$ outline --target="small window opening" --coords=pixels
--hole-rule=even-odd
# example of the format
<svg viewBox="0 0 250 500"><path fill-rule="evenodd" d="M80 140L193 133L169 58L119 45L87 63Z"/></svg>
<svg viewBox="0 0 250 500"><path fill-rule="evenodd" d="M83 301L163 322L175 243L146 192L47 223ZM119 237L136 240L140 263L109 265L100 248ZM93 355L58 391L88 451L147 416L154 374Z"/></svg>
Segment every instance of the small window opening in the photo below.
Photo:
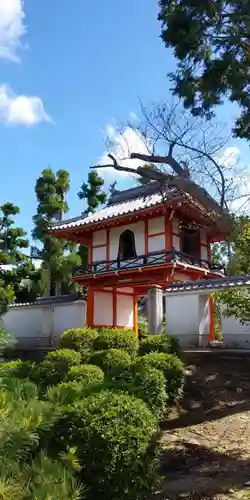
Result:
<svg viewBox="0 0 250 500"><path fill-rule="evenodd" d="M120 236L119 246L119 250L118 259L120 260L124 260L134 258L136 257L134 234L133 232L129 230L125 230Z"/></svg>
<svg viewBox="0 0 250 500"><path fill-rule="evenodd" d="M197 257L199 257L199 232L196 230L183 229L182 234L182 253L192 256Z"/></svg>

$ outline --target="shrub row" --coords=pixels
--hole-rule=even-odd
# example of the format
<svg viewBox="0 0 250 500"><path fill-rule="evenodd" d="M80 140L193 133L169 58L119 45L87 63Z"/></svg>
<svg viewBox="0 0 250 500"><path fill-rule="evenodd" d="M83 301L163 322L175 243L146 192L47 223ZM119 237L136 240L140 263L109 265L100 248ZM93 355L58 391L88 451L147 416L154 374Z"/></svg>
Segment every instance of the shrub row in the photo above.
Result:
<svg viewBox="0 0 250 500"><path fill-rule="evenodd" d="M164 335L145 337L139 348L135 335L127 331L104 329L98 332L88 329L68 330L62 337L61 349L49 353L41 363L13 362L0 364L0 392L13 395L11 401L19 401L20 415L24 418L25 407L30 408L29 401L34 403L34 417L27 413L28 431L23 423L23 438L19 421L7 419L9 428L8 439L17 439L20 446L18 464L26 460L32 479L30 486L32 493L19 498L46 498L76 499L81 484L87 485L80 497L91 500L95 498L128 500L145 498L156 483L157 475L159 431L158 422L164 414L167 405L179 395L183 384L184 369L182 362L175 354L181 355L178 343ZM0 445L0 471L5 447ZM0 399L0 410L6 403L9 397ZM26 481L22 476L23 489L27 493ZM45 488L40 497L37 492L42 490L43 483ZM1 493L1 476L0 472L0 497ZM7 473L4 477L7 481L9 477ZM38 383L39 389L32 382ZM41 466L41 473L36 468ZM56 479L52 481L53 473ZM0 434L2 429L0 420Z"/></svg>
<svg viewBox="0 0 250 500"><path fill-rule="evenodd" d="M60 347L62 348L73 349L79 352L87 351L88 352L95 350L99 351L114 348L118 348L126 350L131 355L135 354L138 349L138 341L133 331L127 330L107 328L99 329L99 330L87 328L79 329L71 329L64 332L61 338Z"/></svg>

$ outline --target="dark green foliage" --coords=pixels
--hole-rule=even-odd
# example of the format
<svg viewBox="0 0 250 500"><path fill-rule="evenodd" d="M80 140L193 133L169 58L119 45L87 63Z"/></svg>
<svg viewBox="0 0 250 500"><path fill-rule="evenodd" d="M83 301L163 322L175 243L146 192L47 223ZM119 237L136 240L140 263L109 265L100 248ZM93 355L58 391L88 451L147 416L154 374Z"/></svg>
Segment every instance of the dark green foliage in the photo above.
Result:
<svg viewBox="0 0 250 500"><path fill-rule="evenodd" d="M98 351L93 354L90 359L90 363L99 367L103 370L106 375L112 376L118 373L120 373L130 365L131 361L131 357L126 350L122 349L107 349L109 350Z"/></svg>
<svg viewBox="0 0 250 500"><path fill-rule="evenodd" d="M10 348L14 346L16 342L13 336L3 328L0 328L0 354ZM0 293L1 295L1 290Z"/></svg>
<svg viewBox="0 0 250 500"><path fill-rule="evenodd" d="M25 231L19 227L15 227L13 217L20 213L19 207L16 206L11 203L6 203L0 206L0 316L6 312L9 304L15 300L15 290L18 291L21 280L17 274L18 267L23 261L27 260L27 256L23 253L23 249L28 249L28 242ZM8 265L15 266L10 270L2 269L2 265ZM12 279L9 278L11 274Z"/></svg>
<svg viewBox="0 0 250 500"><path fill-rule="evenodd" d="M87 386L88 385L83 382L79 381L73 381L63 382L57 385L48 388L44 396L44 398L54 405L64 406L65 405L71 405L75 403L78 399L82 399L85 393L84 392Z"/></svg>
<svg viewBox="0 0 250 500"><path fill-rule="evenodd" d="M37 252L39 252L43 261L42 268L47 277L44 293L49 295L52 293L60 293L61 287L68 292L74 287L70 282L74 267L80 264L80 260L77 255L76 250L76 245L54 237L49 233L49 229L54 220L61 220L63 215L68 211L68 206L65 199L70 186L69 177L69 173L64 170L58 170L55 174L50 167L43 171L41 175L37 180L35 189L38 205L36 214L33 218L34 224L34 228L32 232L32 236L34 240L38 240L42 245L42 250ZM67 256L64 251L71 251Z"/></svg>
<svg viewBox="0 0 250 500"><path fill-rule="evenodd" d="M97 208L101 204L105 203L107 197L106 193L102 189L104 184L104 180L98 174L97 170L91 170L88 175L88 179L87 183L83 183L80 190L78 194L79 199L86 199L87 203L87 208L83 213L87 214L88 212L94 213Z"/></svg>
<svg viewBox="0 0 250 500"><path fill-rule="evenodd" d="M129 354L133 355L137 352L138 346L138 340L134 332L130 330L126 330L117 328L104 328L99 330L99 336L94 344L95 350L102 350L114 348L125 349Z"/></svg>
<svg viewBox="0 0 250 500"><path fill-rule="evenodd" d="M36 366L36 369L34 370L33 379L37 384L44 388L51 385L55 385L63 381L66 375L71 367L76 365L80 365L81 359L81 354L73 350L67 349L60 349L55 351L49 352L44 360Z"/></svg>
<svg viewBox="0 0 250 500"><path fill-rule="evenodd" d="M84 489L78 485L76 480L73 476L72 472L65 467L58 461L53 460L46 455L43 451L31 465L26 472L27 482L28 480L30 495L31 493L30 499L43 500L79 500L85 498Z"/></svg>
<svg viewBox="0 0 250 500"><path fill-rule="evenodd" d="M61 500L80 499L80 489L73 475L73 471L69 464L53 461L46 456L44 452L40 453L40 441L44 435L51 435L57 414L48 402L39 401L36 386L29 382L10 378L0 379L0 433L1 437L0 444L0 497L4 500L30 500L34 499L38 500L53 499Z"/></svg>
<svg viewBox="0 0 250 500"><path fill-rule="evenodd" d="M230 0L226 2L221 0L208 1L178 0L159 0L160 10L159 19L162 24L162 38L165 46L173 49L175 56L179 61L176 71L170 75L173 85L173 93L184 99L184 106L191 109L194 115L205 115L210 119L215 105L222 104L226 97L240 106L242 112L236 123L234 131L236 136L249 139L250 135L249 128L250 102L250 77L248 69L250 64L250 54L248 41L250 36L250 19L249 2L242 0Z"/></svg>
<svg viewBox="0 0 250 500"><path fill-rule="evenodd" d="M175 338L165 334L153 334L155 335L150 335L145 338L141 340L140 344L139 353L141 355L147 354L151 352L163 352L176 355L177 357L181 357L181 349L178 340Z"/></svg>
<svg viewBox="0 0 250 500"><path fill-rule="evenodd" d="M113 381L115 387L128 392L129 394L134 395L146 402L151 410L156 414L158 418L162 418L163 416L169 399L166 391L164 374L159 370L155 368L139 366L135 364L133 364L116 377L116 381Z"/></svg>
<svg viewBox="0 0 250 500"><path fill-rule="evenodd" d="M67 376L67 380L72 381L78 381L87 386L90 385L99 383L103 382L104 378L104 373L102 369L98 366L96 366L92 364L83 364L83 365L71 367L69 371Z"/></svg>
<svg viewBox="0 0 250 500"><path fill-rule="evenodd" d="M184 382L184 365L180 359L173 355L167 353L161 352L152 352L138 358L136 362L136 366L143 367L147 370L151 368L155 368L162 371L164 373L166 384L166 391L170 400L172 401L178 398L181 394Z"/></svg>
<svg viewBox="0 0 250 500"><path fill-rule="evenodd" d="M147 338L148 334L148 322L144 321L146 322L138 322L138 339L141 340L145 338Z"/></svg>
<svg viewBox="0 0 250 500"><path fill-rule="evenodd" d="M94 341L98 338L98 334L97 330L89 328L77 328L73 329L70 329L64 332L61 337L60 343L60 347L63 348L73 349L77 351L81 351L85 350L91 351L94 347Z"/></svg>
<svg viewBox="0 0 250 500"><path fill-rule="evenodd" d="M21 379L29 378L32 377L32 373L35 366L33 363L26 361L16 360L18 361L13 361L0 363L0 377L11 377Z"/></svg>
<svg viewBox="0 0 250 500"><path fill-rule="evenodd" d="M105 390L85 398L75 406L66 410L58 421L54 432L55 446L63 446L64 441L69 436L69 428L71 432L70 445L77 447L77 454L82 470L81 474L85 485L90 488L88 496L89 499L126 500L144 499L155 484L157 477L158 428L157 420L152 414L146 404L138 399L122 393Z"/></svg>

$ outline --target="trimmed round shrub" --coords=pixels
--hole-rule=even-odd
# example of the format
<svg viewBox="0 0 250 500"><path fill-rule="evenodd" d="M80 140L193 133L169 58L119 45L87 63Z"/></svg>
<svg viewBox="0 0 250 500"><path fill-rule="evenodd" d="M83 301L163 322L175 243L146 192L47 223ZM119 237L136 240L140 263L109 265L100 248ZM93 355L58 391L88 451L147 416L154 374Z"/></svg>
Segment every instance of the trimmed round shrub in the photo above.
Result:
<svg viewBox="0 0 250 500"><path fill-rule="evenodd" d="M12 361L0 363L0 377L11 377L23 379L28 378L31 376L34 368L34 363L27 361L15 360L17 361Z"/></svg>
<svg viewBox="0 0 250 500"><path fill-rule="evenodd" d="M157 482L159 429L156 418L144 402L128 394L106 390L96 394L90 395L73 407L68 407L62 414L54 430L55 449L60 448L66 440L70 446L77 448L77 457L82 467L81 475L84 483L88 489L88 497L105 500L132 500L146 498ZM69 429L71 437L69 441Z"/></svg>
<svg viewBox="0 0 250 500"><path fill-rule="evenodd" d="M37 364L34 371L33 380L39 385L43 388L51 385L55 385L63 381L66 375L71 367L76 365L80 365L81 359L81 354L73 350L67 349L60 349L55 351L49 352L46 357L41 363Z"/></svg>
<svg viewBox="0 0 250 500"><path fill-rule="evenodd" d="M173 355L161 352L153 352L137 358L136 362L136 366L140 367L144 367L146 369L155 368L162 371L164 373L166 381L166 390L169 397L172 401L176 399L181 395L183 387L184 381L184 364L180 359Z"/></svg>
<svg viewBox="0 0 250 500"><path fill-rule="evenodd" d="M146 368L142 366L130 365L114 382L114 386L127 392L141 399L148 404L149 408L156 414L158 418L162 418L165 412L168 401L168 397L166 390L165 378L163 373L155 368Z"/></svg>
<svg viewBox="0 0 250 500"><path fill-rule="evenodd" d="M75 366L71 367L69 371L67 376L67 380L72 381L78 381L87 386L94 384L101 383L104 381L104 373L102 369L98 366L93 365L91 364L87 365L83 364L85 365Z"/></svg>
<svg viewBox="0 0 250 500"><path fill-rule="evenodd" d="M67 349L57 349L59 350L52 351L48 353L45 359L46 360L56 363L61 366L68 370L71 366L78 365L80 364L81 360L81 358L80 353L73 351L75 350Z"/></svg>
<svg viewBox="0 0 250 500"><path fill-rule="evenodd" d="M94 329L88 328L76 328L67 330L62 334L60 342L60 348L74 349L76 351L80 351L85 350L89 351L93 350L94 342L98 337L98 331Z"/></svg>
<svg viewBox="0 0 250 500"><path fill-rule="evenodd" d="M95 340L94 345L95 350L103 350L115 348L122 349L126 350L129 354L133 355L137 352L138 348L138 340L134 332L130 330L127 330L115 328L104 328L99 330L99 337Z"/></svg>
<svg viewBox="0 0 250 500"><path fill-rule="evenodd" d="M109 350L98 351L93 354L90 359L91 364L96 365L102 369L105 374L112 376L120 373L130 365L131 361L131 357L126 350L122 349L107 349Z"/></svg>
<svg viewBox="0 0 250 500"><path fill-rule="evenodd" d="M56 405L62 406L67 405L71 405L84 396L84 391L87 386L80 381L71 381L67 382L63 382L55 386L48 388L44 396L45 399Z"/></svg>
<svg viewBox="0 0 250 500"><path fill-rule="evenodd" d="M154 335L149 335L145 338L141 340L139 350L139 354L142 355L147 354L151 352L163 352L175 355L180 358L182 353L178 340L175 338L165 334L152 334Z"/></svg>

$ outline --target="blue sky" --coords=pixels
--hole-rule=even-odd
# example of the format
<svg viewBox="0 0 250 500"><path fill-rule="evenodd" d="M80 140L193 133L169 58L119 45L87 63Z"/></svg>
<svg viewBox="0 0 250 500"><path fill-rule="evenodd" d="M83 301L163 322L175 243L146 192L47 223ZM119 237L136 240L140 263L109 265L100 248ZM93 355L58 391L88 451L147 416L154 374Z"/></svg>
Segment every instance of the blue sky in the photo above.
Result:
<svg viewBox="0 0 250 500"><path fill-rule="evenodd" d="M127 0L123 2L112 0L103 2L48 0L0 0L0 140L1 164L0 203L11 201L21 207L21 214L18 221L29 233L32 226L32 216L36 210L34 187L36 179L42 170L50 164L54 170L62 168L70 171L71 189L68 199L71 216L81 213L82 205L76 194L82 182L87 176L89 165L94 164L104 153L103 129L114 121L126 120L131 112L139 112L138 98L146 102L169 97L167 74L175 65L171 52L165 49L160 39L160 24L157 20L158 9L156 0ZM232 109L225 105L219 112L221 118L230 124ZM243 161L248 161L248 146L241 141L240 148ZM127 184L123 178L119 186Z"/></svg>

